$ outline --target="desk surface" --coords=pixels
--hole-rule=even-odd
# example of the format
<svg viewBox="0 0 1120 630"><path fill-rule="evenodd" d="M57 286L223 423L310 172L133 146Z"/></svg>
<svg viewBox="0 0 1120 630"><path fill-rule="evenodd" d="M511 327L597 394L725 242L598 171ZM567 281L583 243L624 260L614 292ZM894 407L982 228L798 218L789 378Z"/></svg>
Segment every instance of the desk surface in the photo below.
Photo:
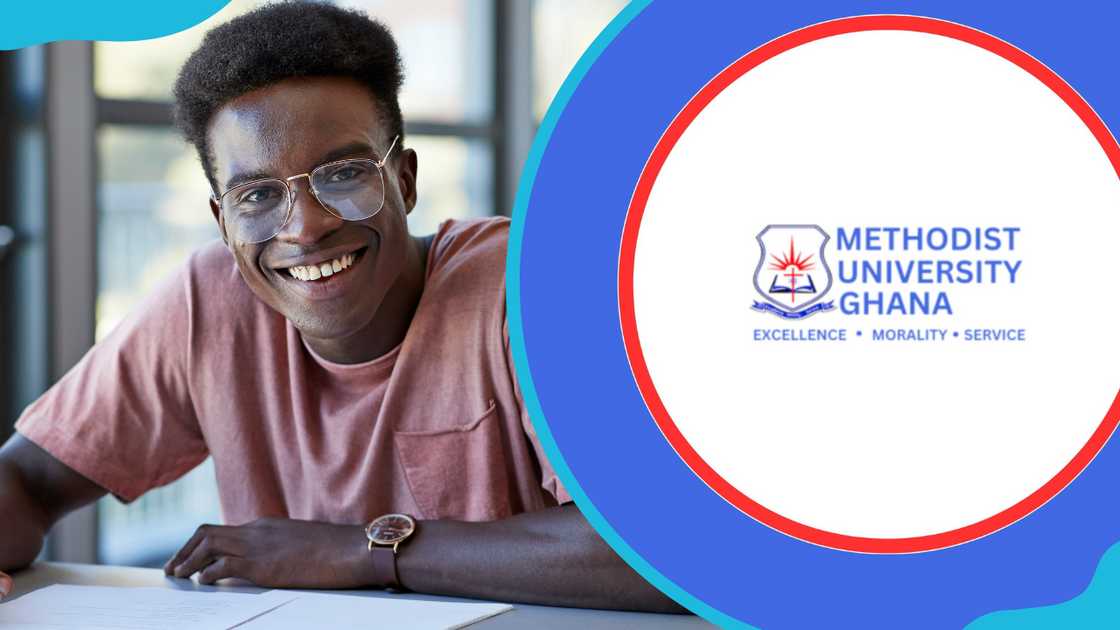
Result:
<svg viewBox="0 0 1120 630"><path fill-rule="evenodd" d="M646 628L658 629L711 628L709 624L697 617L682 615L667 615L590 610L524 605L515 605L513 610L470 627L485 630L508 628L560 629L577 628L584 630ZM123 567L53 563L41 563L14 575L15 589L9 600L37 589L55 584L145 587L158 587L191 590L257 593L265 589L235 586L202 586L193 581L165 577L161 570ZM404 598L425 601L469 601L452 598L410 594L389 594L378 591L345 591L346 594L373 597Z"/></svg>

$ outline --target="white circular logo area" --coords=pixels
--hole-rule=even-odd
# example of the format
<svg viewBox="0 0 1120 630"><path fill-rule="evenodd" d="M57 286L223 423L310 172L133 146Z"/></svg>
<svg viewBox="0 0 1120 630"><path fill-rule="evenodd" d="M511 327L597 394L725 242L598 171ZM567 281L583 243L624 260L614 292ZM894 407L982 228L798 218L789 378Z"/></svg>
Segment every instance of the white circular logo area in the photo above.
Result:
<svg viewBox="0 0 1120 630"><path fill-rule="evenodd" d="M1090 107L1049 69L1007 43L967 27L919 17L871 16L824 23L781 37L732 64L697 95L671 125L649 161L630 207L620 260L620 306L627 349L642 395L666 437L689 466L722 497L765 524L811 543L862 552L917 552L960 544L1006 527L1046 503L1086 467L1115 430L1120 373L1113 366L1120 344L1117 244L1120 233L1120 149Z"/></svg>

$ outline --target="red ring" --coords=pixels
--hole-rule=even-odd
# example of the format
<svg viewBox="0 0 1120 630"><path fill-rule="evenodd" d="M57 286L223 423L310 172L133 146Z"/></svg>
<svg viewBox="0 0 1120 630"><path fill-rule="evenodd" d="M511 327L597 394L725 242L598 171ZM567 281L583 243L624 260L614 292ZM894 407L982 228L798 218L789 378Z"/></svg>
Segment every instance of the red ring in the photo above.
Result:
<svg viewBox="0 0 1120 630"><path fill-rule="evenodd" d="M867 553L908 553L929 551L962 544L990 534L1016 522L1048 502L1076 478L1098 454L1120 423L1120 392L1097 429L1067 465L1039 489L1012 506L988 518L957 529L929 535L900 538L884 538L849 536L812 527L773 512L738 490L706 463L686 440L669 415L654 386L643 356L635 318L633 281L635 252L641 221L652 187L667 157L688 126L715 97L745 73L777 55L801 45L835 35L876 30L909 31L939 35L969 43L996 54L1022 68L1056 93L1079 117L1093 134L1120 177L1120 146L1091 106L1069 85L1046 66L1023 51L991 35L963 25L925 17L897 15L872 15L844 18L817 24L781 36L746 54L717 75L694 96L672 122L655 147L640 176L628 210L621 243L618 272L620 319L626 350L637 385L657 425L676 452L705 483L727 501L762 524L801 540L830 548Z"/></svg>

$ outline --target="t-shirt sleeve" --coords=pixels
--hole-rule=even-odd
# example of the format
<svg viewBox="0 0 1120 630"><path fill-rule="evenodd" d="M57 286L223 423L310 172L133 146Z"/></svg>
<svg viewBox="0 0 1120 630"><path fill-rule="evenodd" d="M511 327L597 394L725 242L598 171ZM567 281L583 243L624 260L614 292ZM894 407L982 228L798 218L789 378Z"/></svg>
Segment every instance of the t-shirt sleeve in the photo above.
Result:
<svg viewBox="0 0 1120 630"><path fill-rule="evenodd" d="M71 468L128 503L147 491L175 480L203 461L208 453L191 400L188 364L192 330L191 273L188 263L146 297L136 309L103 340L95 345L66 375L23 412L16 425L17 431Z"/></svg>
<svg viewBox="0 0 1120 630"><path fill-rule="evenodd" d="M572 498L562 484L546 455L538 437L534 426L529 416L518 380L513 360L508 330L508 321L503 326L503 339L505 347L508 370L513 383L514 392L520 409L521 424L534 450L541 469L541 485L560 505L572 502Z"/></svg>

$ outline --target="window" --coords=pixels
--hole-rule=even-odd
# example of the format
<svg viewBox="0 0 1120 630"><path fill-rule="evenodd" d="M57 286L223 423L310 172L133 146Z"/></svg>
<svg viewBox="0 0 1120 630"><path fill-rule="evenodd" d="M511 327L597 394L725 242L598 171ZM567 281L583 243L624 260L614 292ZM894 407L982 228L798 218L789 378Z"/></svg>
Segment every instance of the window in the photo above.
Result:
<svg viewBox="0 0 1120 630"><path fill-rule="evenodd" d="M395 0L337 0L340 5L364 10L389 25L401 46L407 80L401 94L408 144L419 153L418 204L408 221L415 234L429 234L446 218L508 213L512 200L507 187L517 180L526 147L513 145L512 137L530 137L547 104L585 47L626 2L622 0L515 0L428 0L418 3ZM98 171L96 202L98 206L96 328L98 340L108 333L153 285L163 279L199 245L218 236L207 202L209 191L195 155L171 127L170 91L178 68L210 28L263 3L253 0L235 0L201 25L155 41L95 43L93 53ZM220 521L212 464L208 462L176 483L151 492L127 507L110 498L100 503L98 556L103 563L160 564L202 523ZM504 103L521 94L532 109L517 119ZM526 55L532 58L527 76L519 77L505 70L523 63ZM531 28L531 40L510 37ZM507 45L512 41L530 41L528 48Z"/></svg>
<svg viewBox="0 0 1120 630"><path fill-rule="evenodd" d="M48 385L49 337L45 313L48 302L46 291L47 260L46 177L43 166L46 159L46 142L42 112L44 89L44 46L35 47L0 53L0 117L5 123L0 131L0 158L7 167L0 177L0 271L0 348L5 349L0 358L0 439L6 440L16 418Z"/></svg>
<svg viewBox="0 0 1120 630"><path fill-rule="evenodd" d="M611 20L627 4L627 0L533 0L533 109L538 120L542 118L556 93L579 58Z"/></svg>

